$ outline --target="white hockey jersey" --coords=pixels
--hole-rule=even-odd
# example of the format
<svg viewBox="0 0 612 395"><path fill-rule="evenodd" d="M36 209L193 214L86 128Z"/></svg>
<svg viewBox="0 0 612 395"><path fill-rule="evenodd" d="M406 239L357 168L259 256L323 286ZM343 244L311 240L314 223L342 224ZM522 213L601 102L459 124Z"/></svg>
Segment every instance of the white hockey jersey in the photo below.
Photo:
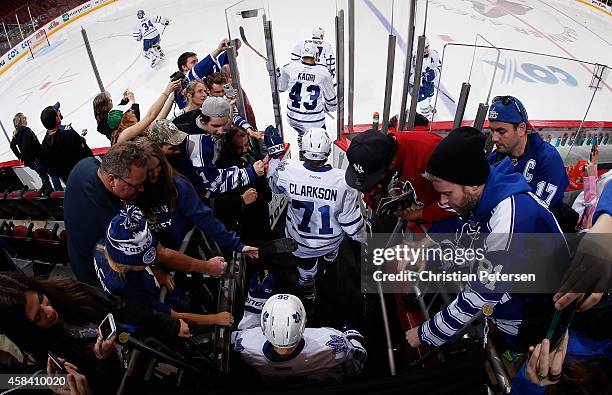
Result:
<svg viewBox="0 0 612 395"><path fill-rule="evenodd" d="M283 194L287 197L288 205L285 230L287 237L297 240L298 248L293 254L300 258L318 257L326 255L338 249L345 233L354 240L364 243L366 239L366 231L365 222L358 204L358 192L346 184L344 170L334 168L328 165L322 168L311 168L307 163L294 160L286 160L272 159L269 164L268 177L270 188L274 193Z"/></svg>
<svg viewBox="0 0 612 395"><path fill-rule="evenodd" d="M301 61L301 52L303 47L306 42L313 42L317 46L318 50L318 56L317 63L322 65L328 68L328 70L333 78L335 76L336 64L335 52L330 43L316 38L312 38L310 39L302 40L297 43L294 48L291 54L291 61Z"/></svg>
<svg viewBox="0 0 612 395"><path fill-rule="evenodd" d="M136 40L145 39L152 39L160 34L154 24L155 23L165 24L169 20L162 16L153 16L150 18L145 16L144 18L138 19L134 29L133 36Z"/></svg>
<svg viewBox="0 0 612 395"><path fill-rule="evenodd" d="M441 63L439 55L436 50L430 49L428 56L423 58L422 68L421 73L416 74L421 80L421 84L419 92L419 102L434 95L436 85L439 79L441 71ZM413 53L411 67L411 87L414 83L416 60L416 55Z"/></svg>
<svg viewBox="0 0 612 395"><path fill-rule="evenodd" d="M302 339L293 354L287 358L281 358L275 351L273 346L263 334L259 322L259 314L245 312L245 316L231 337L235 352L239 353L245 362L256 369L261 376L268 382L295 386L306 383L329 382L339 382L346 376L359 374L362 370L368 354L360 342L359 337L347 336L347 334L332 328L306 328Z"/></svg>
<svg viewBox="0 0 612 395"><path fill-rule="evenodd" d="M287 115L290 125L305 132L314 127L323 127L325 123L325 112L335 111L337 104L337 99L331 76L327 68L318 64L312 65L301 62L292 62L283 66L278 83L279 91L283 92L289 90L289 94L287 102Z"/></svg>

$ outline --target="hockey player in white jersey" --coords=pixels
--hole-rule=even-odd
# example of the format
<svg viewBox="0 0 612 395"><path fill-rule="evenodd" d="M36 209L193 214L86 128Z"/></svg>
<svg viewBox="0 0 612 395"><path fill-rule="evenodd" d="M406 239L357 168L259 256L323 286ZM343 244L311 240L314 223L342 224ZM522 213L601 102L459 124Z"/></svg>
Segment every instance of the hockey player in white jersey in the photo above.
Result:
<svg viewBox="0 0 612 395"><path fill-rule="evenodd" d="M313 28L312 34L312 38L304 40L300 40L295 46L291 54L291 61L300 61L301 57L301 51L306 41L307 42L311 42L316 45L318 52L318 56L317 63L327 67L333 79L335 76L336 63L335 52L331 44L323 39L325 32L321 27Z"/></svg>
<svg viewBox="0 0 612 395"><path fill-rule="evenodd" d="M359 193L345 183L345 170L334 168L326 163L332 147L332 142L325 130L321 128L312 128L303 137L302 153L305 159L303 163L296 160L280 160L283 150L282 139L274 127L270 126L266 129L265 141L271 159L269 163L268 179L271 190L278 194L284 194L288 202L285 234L298 242L298 248L294 253L298 266L299 282L302 288L305 302L310 310L314 307L317 264L320 257L331 263L335 258L345 234L359 242L364 243L366 239L366 231L365 222L358 204Z"/></svg>
<svg viewBox="0 0 612 395"><path fill-rule="evenodd" d="M250 288L243 318L231 337L234 348L245 362L257 370L264 380L273 383L296 386L306 384L328 382L340 382L344 377L359 374L362 370L368 354L363 346L363 337L357 330L345 328L341 331L331 328L306 328L306 313L303 305L299 298L290 294L279 294L268 297L265 292L258 296L252 295Z"/></svg>
<svg viewBox="0 0 612 395"><path fill-rule="evenodd" d="M298 133L298 146L301 147L302 137L306 131L314 127L319 128L325 128L325 112L335 111L337 104L336 95L331 75L326 67L316 63L318 52L316 45L311 42L305 42L301 52L301 62L292 62L283 66L278 83L279 91L283 92L289 90L287 105L287 115L289 123Z"/></svg>
<svg viewBox="0 0 612 395"><path fill-rule="evenodd" d="M421 79L421 83L418 100L420 114L431 120L434 110L431 101L434 95L437 83L438 83L441 71L441 63L439 55L436 50L430 49L429 40L426 39L422 69L420 74L415 74L416 60L416 55L413 55L412 59L411 74L412 88L415 76L419 76Z"/></svg>
<svg viewBox="0 0 612 395"><path fill-rule="evenodd" d="M162 16L154 16L151 18L146 17L144 10L139 10L137 13L138 20L134 30L133 37L138 41L143 41L143 48L146 58L151 60L151 67L155 67L165 56L160 46L160 34L154 24L155 23L167 26L170 24L170 20Z"/></svg>

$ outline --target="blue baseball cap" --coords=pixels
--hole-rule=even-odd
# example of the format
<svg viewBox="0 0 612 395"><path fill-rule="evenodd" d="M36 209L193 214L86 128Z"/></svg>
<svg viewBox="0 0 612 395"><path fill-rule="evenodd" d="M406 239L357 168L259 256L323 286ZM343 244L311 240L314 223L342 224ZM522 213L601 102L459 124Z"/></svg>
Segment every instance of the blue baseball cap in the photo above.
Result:
<svg viewBox="0 0 612 395"><path fill-rule="evenodd" d="M529 121L527 112L524 106L520 100L512 96L496 96L493 100L489 108L488 117L489 121L503 122L515 124L526 123L529 129L535 130Z"/></svg>

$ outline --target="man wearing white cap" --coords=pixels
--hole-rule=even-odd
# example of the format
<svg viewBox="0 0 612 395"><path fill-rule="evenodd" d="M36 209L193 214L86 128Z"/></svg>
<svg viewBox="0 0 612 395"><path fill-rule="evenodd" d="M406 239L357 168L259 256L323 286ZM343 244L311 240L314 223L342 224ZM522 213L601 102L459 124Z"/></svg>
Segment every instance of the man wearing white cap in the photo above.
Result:
<svg viewBox="0 0 612 395"><path fill-rule="evenodd" d="M241 187L254 184L258 176L262 176L265 171L263 161L257 161L252 166L242 169L235 167L231 167L224 169L217 168L216 164L222 145L222 138L225 132L225 128L230 121L231 106L223 97L208 97L204 102L200 110L193 110L195 118L192 124L180 124L176 127L188 133L198 132L201 134L189 134L186 151L193 165L203 181L209 197L216 194L225 193Z"/></svg>
<svg viewBox="0 0 612 395"><path fill-rule="evenodd" d="M324 40L324 36L325 32L323 28L317 27L312 30L312 37L308 39L299 41L295 46L291 54L291 61L300 61L301 57L301 51L306 41L314 43L318 51L318 58L317 63L326 66L333 78L335 76L336 62L334 49L330 43Z"/></svg>
<svg viewBox="0 0 612 395"><path fill-rule="evenodd" d="M294 385L322 382L340 382L344 377L360 374L367 358L367 352L363 345L365 340L359 331L346 326L340 330L328 327L314 328L306 328L307 315L303 305L298 297L290 294L280 294L272 295L273 278L268 273L259 284L256 272L251 281L243 315L236 331L232 333L231 340L235 350L245 362L254 368L266 381Z"/></svg>

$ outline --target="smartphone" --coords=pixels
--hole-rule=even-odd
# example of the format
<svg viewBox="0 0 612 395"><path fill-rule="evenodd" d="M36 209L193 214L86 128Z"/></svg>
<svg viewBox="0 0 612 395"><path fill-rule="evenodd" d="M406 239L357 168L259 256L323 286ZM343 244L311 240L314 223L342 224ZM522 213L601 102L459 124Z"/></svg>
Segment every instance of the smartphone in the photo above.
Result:
<svg viewBox="0 0 612 395"><path fill-rule="evenodd" d="M231 99L232 98L236 97L237 91L237 90L233 88L231 84L227 83L223 85L223 86L226 97Z"/></svg>
<svg viewBox="0 0 612 395"><path fill-rule="evenodd" d="M67 370L65 369L64 364L60 361L58 357L50 351L48 351L48 355L52 362L54 366L57 373L62 374L67 374Z"/></svg>
<svg viewBox="0 0 612 395"><path fill-rule="evenodd" d="M577 299L568 306L560 311L556 311L549 326L546 337L550 342L550 351L556 350L560 345L566 332L571 324L574 314L578 305L579 299Z"/></svg>
<svg viewBox="0 0 612 395"><path fill-rule="evenodd" d="M110 312L101 323L99 326L99 330L103 340L106 340L116 334L116 326L113 315Z"/></svg>

